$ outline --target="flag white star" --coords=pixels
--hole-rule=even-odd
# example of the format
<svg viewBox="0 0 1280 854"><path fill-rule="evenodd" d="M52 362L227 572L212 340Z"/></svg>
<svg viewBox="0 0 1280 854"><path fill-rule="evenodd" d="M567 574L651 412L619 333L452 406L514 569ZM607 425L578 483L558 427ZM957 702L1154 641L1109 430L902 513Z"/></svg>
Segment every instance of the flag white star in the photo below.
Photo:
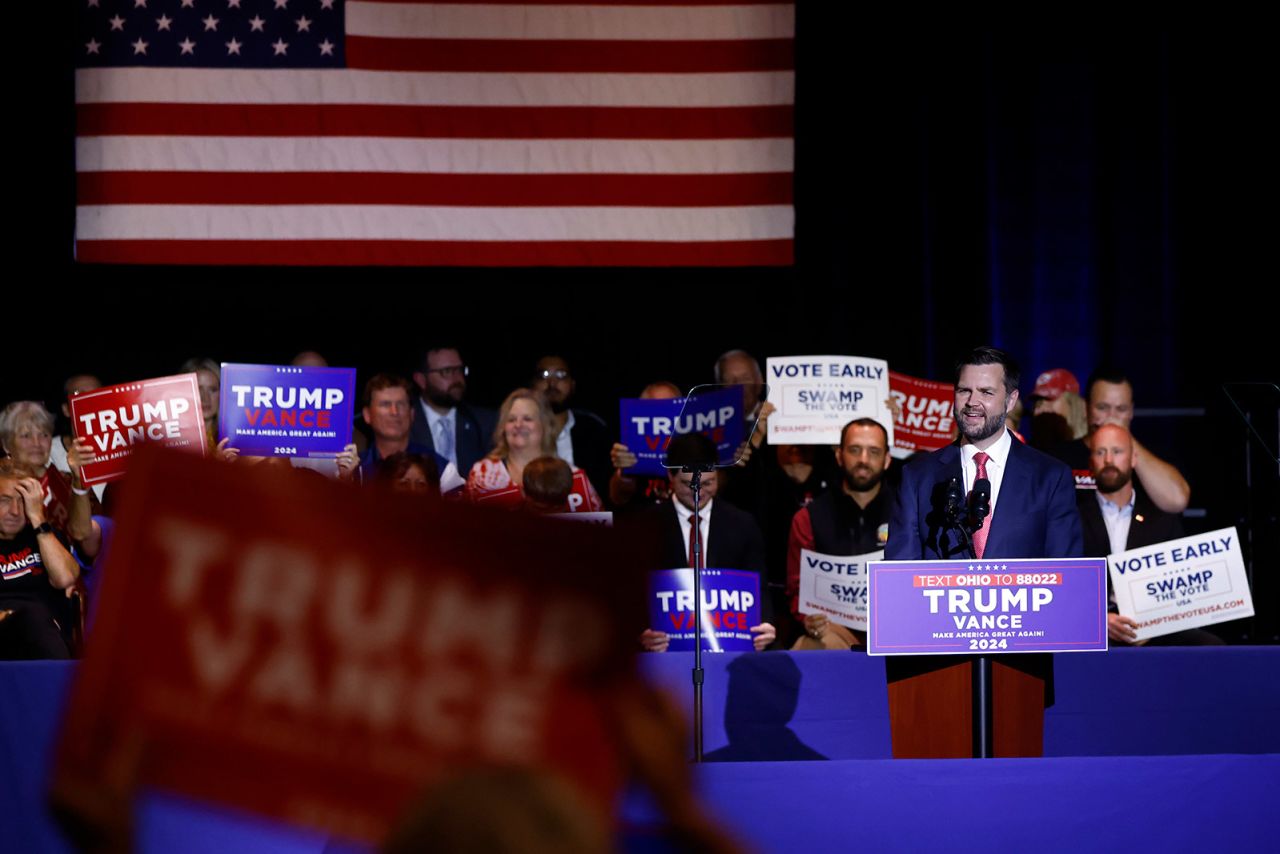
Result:
<svg viewBox="0 0 1280 854"><path fill-rule="evenodd" d="M321 8L323 10L332 10L333 6L334 0L320 0Z"/></svg>
<svg viewBox="0 0 1280 854"><path fill-rule="evenodd" d="M195 0L181 0L181 8L194 8L194 4Z"/></svg>
<svg viewBox="0 0 1280 854"><path fill-rule="evenodd" d="M241 43L233 37L234 38L226 43L228 55L236 54L234 55L240 55Z"/></svg>
<svg viewBox="0 0 1280 854"><path fill-rule="evenodd" d="M309 31L310 24L312 23L309 19L302 15L296 22L298 32Z"/></svg>
<svg viewBox="0 0 1280 854"><path fill-rule="evenodd" d="M277 10L286 8L288 0L274 0L275 8Z"/></svg>
<svg viewBox="0 0 1280 854"><path fill-rule="evenodd" d="M251 32L257 31L262 33L265 22L266 21L256 14L249 22L251 28Z"/></svg>
<svg viewBox="0 0 1280 854"><path fill-rule="evenodd" d="M149 44L140 38L131 44L133 45L135 55L141 54L145 55L148 45Z"/></svg>
<svg viewBox="0 0 1280 854"><path fill-rule="evenodd" d="M334 56L333 52L335 45L326 38L319 45L322 56Z"/></svg>
<svg viewBox="0 0 1280 854"><path fill-rule="evenodd" d="M209 14L203 21L205 27L205 31L216 31L220 20Z"/></svg>
<svg viewBox="0 0 1280 854"><path fill-rule="evenodd" d="M112 31L116 31L117 30L122 31L125 23L124 19L117 15L108 20Z"/></svg>
<svg viewBox="0 0 1280 854"><path fill-rule="evenodd" d="M100 50L101 44L95 39L91 39L86 45L87 53L96 55L100 54Z"/></svg>
<svg viewBox="0 0 1280 854"><path fill-rule="evenodd" d="M91 8L96 8L100 7L100 0L88 0L87 5Z"/></svg>
<svg viewBox="0 0 1280 854"><path fill-rule="evenodd" d="M240 8L241 0L228 0L228 8Z"/></svg>
<svg viewBox="0 0 1280 854"><path fill-rule="evenodd" d="M173 20L164 15L156 20L158 30L163 30L168 31Z"/></svg>
<svg viewBox="0 0 1280 854"><path fill-rule="evenodd" d="M278 38L276 42L272 44L274 55L278 56L287 54L288 43L284 42L283 40Z"/></svg>
<svg viewBox="0 0 1280 854"><path fill-rule="evenodd" d="M191 41L188 37L178 44L181 50L180 55L193 55L194 51L195 43Z"/></svg>
<svg viewBox="0 0 1280 854"><path fill-rule="evenodd" d="M135 4L135 8L145 8L146 6L147 0L134 0Z"/></svg>

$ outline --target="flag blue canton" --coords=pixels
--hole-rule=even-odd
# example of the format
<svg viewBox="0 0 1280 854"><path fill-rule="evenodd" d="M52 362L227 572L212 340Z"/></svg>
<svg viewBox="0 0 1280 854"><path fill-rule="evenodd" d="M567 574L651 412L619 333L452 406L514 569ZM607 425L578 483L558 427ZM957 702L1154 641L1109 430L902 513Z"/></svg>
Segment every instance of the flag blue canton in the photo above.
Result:
<svg viewBox="0 0 1280 854"><path fill-rule="evenodd" d="M76 53L78 67L301 68L340 68L345 64L343 0L75 0L81 7Z"/></svg>

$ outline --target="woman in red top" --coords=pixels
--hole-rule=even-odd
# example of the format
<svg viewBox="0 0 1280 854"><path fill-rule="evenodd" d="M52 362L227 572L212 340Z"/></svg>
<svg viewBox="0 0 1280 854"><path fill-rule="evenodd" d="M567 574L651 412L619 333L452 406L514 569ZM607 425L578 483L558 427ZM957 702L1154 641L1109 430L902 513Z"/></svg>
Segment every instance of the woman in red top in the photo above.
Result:
<svg viewBox="0 0 1280 854"><path fill-rule="evenodd" d="M466 494L468 499L477 502L492 502L501 506L518 506L523 503L522 488L524 466L541 456L555 456L555 436L549 409L541 398L531 390L520 388L508 395L500 410L495 438L495 449L473 466L467 479ZM570 509L585 512L603 510L603 503L581 470L574 466L574 485L570 497Z"/></svg>

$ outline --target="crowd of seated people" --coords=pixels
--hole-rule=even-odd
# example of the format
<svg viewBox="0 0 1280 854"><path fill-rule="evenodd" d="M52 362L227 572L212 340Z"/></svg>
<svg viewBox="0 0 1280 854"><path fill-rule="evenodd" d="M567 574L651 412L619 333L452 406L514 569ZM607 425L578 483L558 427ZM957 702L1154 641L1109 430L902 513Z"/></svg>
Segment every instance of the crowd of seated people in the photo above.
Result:
<svg viewBox="0 0 1280 854"><path fill-rule="evenodd" d="M714 379L743 384L749 421L762 420L733 470L706 478L701 506L694 511L685 478L632 475L636 456L598 414L571 406L576 386L568 360L556 355L539 358L527 386L510 391L496 411L466 401L469 370L456 347L429 348L407 376L377 373L365 381L353 442L333 461L329 474L339 479L406 492L550 514L609 510L623 518L651 516L669 542L665 567L690 565L690 525L700 522L704 564L759 572L768 622L753 628L757 648L859 649L862 634L796 609L797 560L802 547L833 554L858 554L884 547L895 474L887 432L874 421L858 418L846 425L839 447L767 446L763 440L771 406L759 396L763 377L758 360L741 350L728 351L715 365ZM69 376L52 408L35 401L14 401L0 412L0 658L58 658L77 654L93 595L111 538L110 487L84 488L77 468L93 458L89 443L73 439L66 399L102 384L88 373ZM1179 517L1191 490L1177 468L1156 456L1130 433L1134 390L1125 375L1103 368L1083 387L1070 372L1056 368L1038 376L1028 408L1034 415L1030 441L1070 465L1076 476L1088 555L1103 555L1180 535ZM179 369L197 374L212 456L234 465L262 464L217 439L219 364L210 358L194 358ZM1109 638L1116 644L1134 643L1132 619L1112 612ZM637 395L648 400L679 397L680 386L656 380ZM649 630L641 645L656 652L666 648L665 636ZM322 355L306 351L294 360L297 365L325 365ZM1213 636L1200 631L1169 643L1212 643Z"/></svg>

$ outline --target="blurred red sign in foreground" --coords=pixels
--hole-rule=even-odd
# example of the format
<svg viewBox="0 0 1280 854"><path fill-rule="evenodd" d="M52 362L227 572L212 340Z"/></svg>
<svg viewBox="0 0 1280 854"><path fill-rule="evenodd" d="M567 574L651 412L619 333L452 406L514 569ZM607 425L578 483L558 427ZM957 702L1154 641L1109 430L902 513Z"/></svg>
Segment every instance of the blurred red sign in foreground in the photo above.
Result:
<svg viewBox="0 0 1280 854"><path fill-rule="evenodd" d="M377 841L430 781L469 765L514 764L550 769L608 810L620 782L619 761L602 700L605 680L631 674L634 627L643 625L643 549L620 545L617 531L441 502L415 501L326 481L315 474L222 464L145 446L133 457L105 577L96 628L74 687L55 771L54 802L91 825L123 821L135 788L150 786L245 809L355 839Z"/></svg>

